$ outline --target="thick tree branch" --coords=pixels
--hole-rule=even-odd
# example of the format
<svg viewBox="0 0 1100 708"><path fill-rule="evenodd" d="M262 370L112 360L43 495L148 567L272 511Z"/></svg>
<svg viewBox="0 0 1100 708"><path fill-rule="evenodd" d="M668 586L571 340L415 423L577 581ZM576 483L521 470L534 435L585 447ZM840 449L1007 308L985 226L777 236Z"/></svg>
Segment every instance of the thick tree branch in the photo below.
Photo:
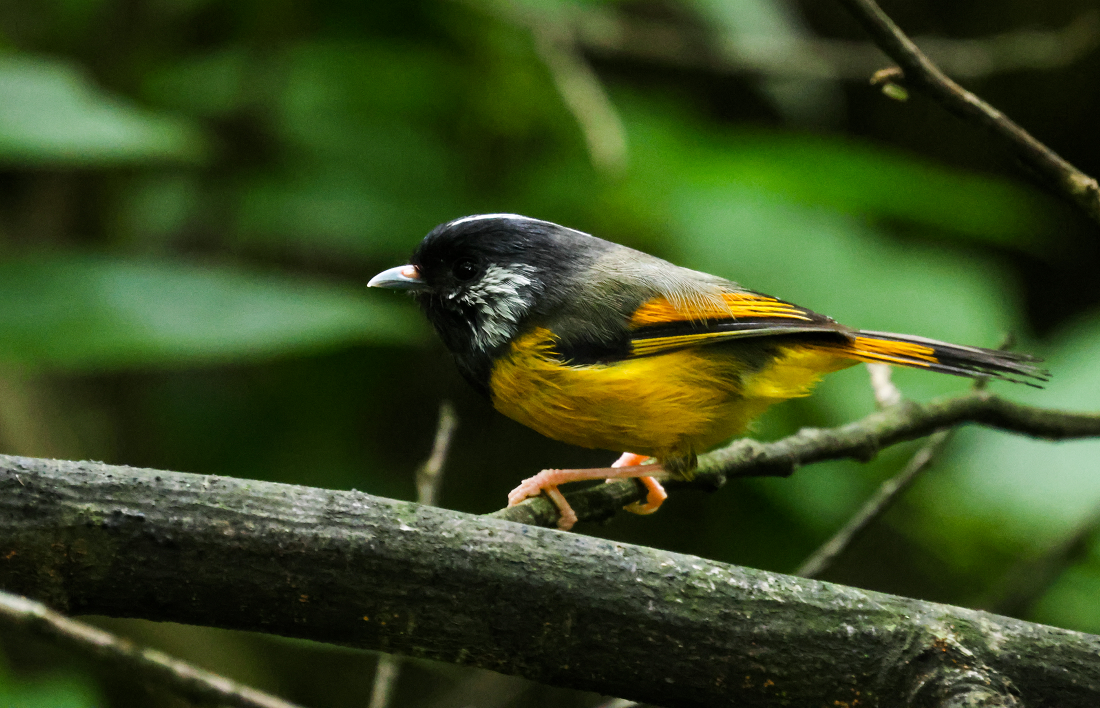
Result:
<svg viewBox="0 0 1100 708"><path fill-rule="evenodd" d="M431 452L428 457L417 469L415 475L418 503L429 506L436 506L442 479L442 475L453 437L458 425L457 415L451 402L445 399L440 406L438 423ZM399 658L390 654L384 654L379 657L371 697L367 708L387 708L401 672L401 662Z"/></svg>
<svg viewBox="0 0 1100 708"><path fill-rule="evenodd" d="M982 126L1006 142L1024 163L1041 175L1052 187L1075 203L1094 220L1100 222L1100 185L1097 180L1081 171L1034 137L1020 126L977 96L961 87L936 66L873 0L840 0L863 26L880 48L900 65L909 84L925 91L951 111Z"/></svg>
<svg viewBox="0 0 1100 708"><path fill-rule="evenodd" d="M1095 706L1100 699L1100 637L929 603L717 563L703 559L347 492L113 466L0 456L0 587L40 599L65 612L142 618L267 632L483 667L545 682L669 706L772 705L956 706L958 696L981 696L991 705L1066 706Z"/></svg>
<svg viewBox="0 0 1100 708"><path fill-rule="evenodd" d="M972 423L1052 441L1100 436L1100 413L1080 413L1052 410L1018 404L983 391L975 391L961 396L937 399L925 404L906 401L873 413L858 421L833 429L807 428L779 441L764 443L746 438L701 457L698 471L693 482L669 482L668 488L688 486L706 489L720 488L729 477L771 476L790 476L801 466L828 460L851 458L866 461L873 459L882 448L927 436L941 429ZM641 499L644 493L634 481L618 480L565 495L581 520L600 520L614 514L624 505ZM494 517L543 526L555 526L558 512L546 499L539 497L493 513Z"/></svg>

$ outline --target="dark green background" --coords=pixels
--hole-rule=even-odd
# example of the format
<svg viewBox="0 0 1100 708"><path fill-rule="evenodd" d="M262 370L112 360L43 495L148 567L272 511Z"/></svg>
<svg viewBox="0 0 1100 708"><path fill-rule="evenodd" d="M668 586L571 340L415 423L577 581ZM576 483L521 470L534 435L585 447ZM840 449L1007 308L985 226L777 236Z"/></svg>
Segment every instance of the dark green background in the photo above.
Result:
<svg viewBox="0 0 1100 708"><path fill-rule="evenodd" d="M899 104L859 80L809 81L760 72L683 67L606 52L588 54L626 130L626 168L598 170L528 31L509 20L517 6L544 25L592 8L680 28L701 58L721 43L778 45L815 38L864 39L838 3L767 0L614 3L301 0L6 0L0 4L0 452L70 458L360 490L413 499L412 471L429 450L440 400L454 400L461 420L442 490L443 506L477 513L498 509L518 480L544 467L605 465L614 454L556 445L498 415L465 386L411 303L398 294L364 289L370 275L403 261L424 233L443 220L486 211L518 212L567 224L775 294L857 326L995 347L1011 331L1022 349L1046 356L1055 378L1045 391L995 385L1013 399L1051 407L1100 410L1100 228L1034 182L1001 144L918 94ZM957 435L944 457L826 578L920 598L973 606L998 589L1016 563L1042 553L1100 510L1100 442L1044 444L979 429ZM915 447L903 445L868 465L833 463L806 468L789 480L736 481L714 495L679 493L656 515L577 530L778 571L792 571ZM129 636L312 707L367 705L375 660L371 654L201 628L99 620ZM966 83L1087 172L1100 174L1100 53L1089 50L1067 65L995 72ZM179 699L20 636L4 637L0 674L0 707L175 706ZM1065 27L1095 6L1086 0L1047 2L939 1L884 5L909 32L959 39ZM598 697L538 687L483 672L418 662L406 669L393 706L588 706ZM859 367L829 377L816 395L769 412L753 434L772 439L804 425L838 425L874 409L866 373ZM1100 547L1077 561L1025 612L1028 619L1100 632ZM967 381L905 370L894 378L913 399L963 390Z"/></svg>

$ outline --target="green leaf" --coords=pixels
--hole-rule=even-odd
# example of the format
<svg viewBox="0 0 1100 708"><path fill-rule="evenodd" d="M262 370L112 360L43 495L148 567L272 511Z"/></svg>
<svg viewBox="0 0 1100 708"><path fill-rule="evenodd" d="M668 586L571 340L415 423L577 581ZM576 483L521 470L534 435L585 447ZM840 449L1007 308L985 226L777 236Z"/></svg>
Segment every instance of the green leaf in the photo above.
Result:
<svg viewBox="0 0 1100 708"><path fill-rule="evenodd" d="M0 57L0 163L9 165L92 166L152 162L201 160L206 152L205 140L197 128L184 120L143 109L96 87L72 65L55 58L16 56Z"/></svg>
<svg viewBox="0 0 1100 708"><path fill-rule="evenodd" d="M417 341L423 333L422 324L410 308L404 310L392 293L362 291L299 279L251 273L224 267L202 267L162 261L125 260L102 256L65 255L0 261L0 360L24 366L91 369L199 363L261 357L356 343L393 344Z"/></svg>
<svg viewBox="0 0 1100 708"><path fill-rule="evenodd" d="M295 164L295 170L243 182L236 222L238 240L251 247L276 245L291 250L337 253L346 257L387 256L405 257L432 227L464 213L463 202L447 184L437 189L426 186L438 181L439 173L424 172L423 191L395 187L403 175L394 175L389 185L383 183L382 176L363 169L312 171Z"/></svg>
<svg viewBox="0 0 1100 708"><path fill-rule="evenodd" d="M352 42L322 41L296 43L277 52L278 61L249 53L244 47L233 47L187 59L159 70L146 82L146 92L159 103L210 116L233 114L251 101L271 104L261 131L272 141L268 146L280 156L277 167L247 172L218 189L218 200L229 200L236 211L231 235L251 249L322 252L354 257L407 254L421 237L436 224L462 214L469 192L455 140L440 128L452 122L461 103L462 74L454 58L437 47L395 43L360 44ZM155 210L131 215L144 222Z"/></svg>
<svg viewBox="0 0 1100 708"><path fill-rule="evenodd" d="M666 185L694 186L768 194L788 202L856 215L914 224L921 227L1034 252L1045 252L1044 241L1051 239L1050 202L1035 191L1003 179L949 168L893 149L839 137L803 135L756 130L718 130L687 117L676 118L673 112L626 98L622 103L630 132L631 164L639 166L632 178L638 190Z"/></svg>

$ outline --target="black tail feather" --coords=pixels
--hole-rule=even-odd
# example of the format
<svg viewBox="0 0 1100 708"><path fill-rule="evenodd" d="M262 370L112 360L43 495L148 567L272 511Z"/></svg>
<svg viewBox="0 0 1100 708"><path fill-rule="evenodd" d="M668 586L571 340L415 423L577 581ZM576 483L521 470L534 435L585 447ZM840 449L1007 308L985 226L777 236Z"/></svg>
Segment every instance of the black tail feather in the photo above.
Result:
<svg viewBox="0 0 1100 708"><path fill-rule="evenodd" d="M855 336L853 345L862 360L872 360L930 370L978 379L992 378L1039 388L1050 378L1050 372L1037 365L1043 360L1027 354L952 344L917 336L860 330ZM892 348L887 345L881 353L873 346L870 351L859 343L864 338L883 343L895 342L905 345L916 345L915 350L907 347Z"/></svg>

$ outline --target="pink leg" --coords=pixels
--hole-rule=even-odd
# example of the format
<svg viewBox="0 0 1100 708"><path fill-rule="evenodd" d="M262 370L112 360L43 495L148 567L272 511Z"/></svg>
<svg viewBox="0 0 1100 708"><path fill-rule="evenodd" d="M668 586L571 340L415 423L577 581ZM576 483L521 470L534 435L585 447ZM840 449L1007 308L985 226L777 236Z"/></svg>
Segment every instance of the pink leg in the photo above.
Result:
<svg viewBox="0 0 1100 708"><path fill-rule="evenodd" d="M558 527L567 531L575 522L577 517L557 488L561 484L572 482L597 479L653 477L665 473L659 465L645 465L614 468L602 468L563 470L547 469L524 481L509 494L509 506L513 506L530 497L536 496L545 491L560 512Z"/></svg>
<svg viewBox="0 0 1100 708"><path fill-rule="evenodd" d="M661 484L655 477L649 476L639 477L639 481L647 488L647 496L645 502L635 502L624 507L625 510L631 513L642 515L647 515L656 512L667 498L667 493Z"/></svg>
<svg viewBox="0 0 1100 708"><path fill-rule="evenodd" d="M649 458L649 456L626 452L625 452L610 466L613 468L639 466L646 462Z"/></svg>
<svg viewBox="0 0 1100 708"><path fill-rule="evenodd" d="M578 520L576 514L558 488L554 487L548 487L543 490L551 501L559 509L559 518L556 524L560 530L569 531Z"/></svg>
<svg viewBox="0 0 1100 708"><path fill-rule="evenodd" d="M643 476L638 479L648 490L645 502L636 502L624 507L625 511L641 515L651 514L658 510L668 496L662 485L654 476ZM641 465L650 457L643 455L624 452L617 461L612 464L613 468L637 466Z"/></svg>

